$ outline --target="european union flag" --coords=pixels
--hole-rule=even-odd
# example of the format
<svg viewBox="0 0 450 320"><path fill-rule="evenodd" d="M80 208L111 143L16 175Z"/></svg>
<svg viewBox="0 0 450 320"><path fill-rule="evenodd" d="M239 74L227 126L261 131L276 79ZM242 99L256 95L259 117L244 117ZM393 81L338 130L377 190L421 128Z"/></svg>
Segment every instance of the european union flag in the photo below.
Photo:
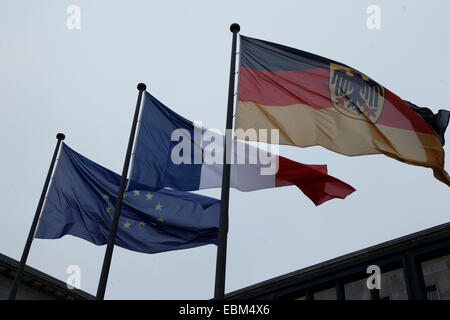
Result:
<svg viewBox="0 0 450 320"><path fill-rule="evenodd" d="M149 190L131 182L129 191L125 192L115 244L127 249L147 253L155 253L210 244L217 244L218 226L220 207L220 200L196 194L166 189ZM97 245L107 245L121 176L82 156L63 143L48 196L35 237L45 239L57 239L67 234L82 238Z"/></svg>

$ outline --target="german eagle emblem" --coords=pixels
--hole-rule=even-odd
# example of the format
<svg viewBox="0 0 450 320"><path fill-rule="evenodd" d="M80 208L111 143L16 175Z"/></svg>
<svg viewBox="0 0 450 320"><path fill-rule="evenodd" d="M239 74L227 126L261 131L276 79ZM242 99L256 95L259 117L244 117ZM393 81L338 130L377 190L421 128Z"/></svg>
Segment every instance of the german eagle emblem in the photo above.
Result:
<svg viewBox="0 0 450 320"><path fill-rule="evenodd" d="M374 123L379 119L383 111L385 96L385 91L383 87L365 75L351 68L337 64L331 63L330 68L329 86L330 90L330 98L336 110L345 115L352 118L369 122Z"/></svg>

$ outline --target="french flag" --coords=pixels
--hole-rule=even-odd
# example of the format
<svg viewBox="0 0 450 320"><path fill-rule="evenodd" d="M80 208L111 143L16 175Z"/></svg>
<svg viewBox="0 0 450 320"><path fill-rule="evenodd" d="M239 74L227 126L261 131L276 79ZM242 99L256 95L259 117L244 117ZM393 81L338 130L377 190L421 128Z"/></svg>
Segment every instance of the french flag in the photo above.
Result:
<svg viewBox="0 0 450 320"><path fill-rule="evenodd" d="M224 150L223 145L224 138L222 134L215 131L202 128L171 110L147 92L145 92L135 147L130 180L154 188L168 187L173 189L189 191L211 188L219 188L222 184L223 154ZM327 165L306 165L271 153L241 140L233 140L232 148L231 177L230 183L231 187L246 192L255 190L295 185L317 205L334 198L343 198L355 191L353 187L342 181L327 174Z"/></svg>

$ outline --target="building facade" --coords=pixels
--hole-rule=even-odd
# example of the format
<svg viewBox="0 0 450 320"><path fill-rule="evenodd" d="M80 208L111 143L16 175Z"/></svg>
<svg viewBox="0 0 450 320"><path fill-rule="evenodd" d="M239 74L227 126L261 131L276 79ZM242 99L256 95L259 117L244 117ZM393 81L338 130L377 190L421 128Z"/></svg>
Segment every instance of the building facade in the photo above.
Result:
<svg viewBox="0 0 450 320"><path fill-rule="evenodd" d="M226 294L226 299L277 299L320 300L370 300L374 299L389 300L450 300L450 223L447 223L343 256L269 280ZM373 288L376 282L374 269L380 270L377 286Z"/></svg>

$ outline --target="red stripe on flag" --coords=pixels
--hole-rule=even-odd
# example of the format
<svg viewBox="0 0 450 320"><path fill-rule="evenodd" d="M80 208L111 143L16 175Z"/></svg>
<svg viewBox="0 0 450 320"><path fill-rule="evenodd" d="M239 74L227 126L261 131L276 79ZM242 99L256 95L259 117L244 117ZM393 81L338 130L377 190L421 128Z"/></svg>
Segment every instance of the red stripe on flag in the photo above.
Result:
<svg viewBox="0 0 450 320"><path fill-rule="evenodd" d="M266 70L257 70L240 66L239 83L239 93L238 100L243 101L251 101L262 105L271 106L286 106L296 104L304 104L319 108L328 108L333 106L330 101L328 85L329 68L318 68L306 70L295 70L271 72Z"/></svg>
<svg viewBox="0 0 450 320"><path fill-rule="evenodd" d="M280 107L298 104L302 104L321 109L326 108L334 108L330 98L329 83L329 68L318 68L306 70L295 70L271 72L266 70L257 70L245 67L240 67L239 90L238 101L249 101L266 106ZM385 88L385 100L382 114L376 123L396 128L431 134L435 134L432 128L419 116L400 98Z"/></svg>
<svg viewBox="0 0 450 320"><path fill-rule="evenodd" d="M376 123L396 128L431 134L435 134L434 130L413 110L399 97L387 89L385 87L385 99L383 112L379 119Z"/></svg>
<svg viewBox="0 0 450 320"><path fill-rule="evenodd" d="M279 155L279 168L276 177L276 186L295 185L317 205L319 205L333 198L344 198L356 190L353 187L338 179L327 174L327 165L307 165L299 163L283 157Z"/></svg>

